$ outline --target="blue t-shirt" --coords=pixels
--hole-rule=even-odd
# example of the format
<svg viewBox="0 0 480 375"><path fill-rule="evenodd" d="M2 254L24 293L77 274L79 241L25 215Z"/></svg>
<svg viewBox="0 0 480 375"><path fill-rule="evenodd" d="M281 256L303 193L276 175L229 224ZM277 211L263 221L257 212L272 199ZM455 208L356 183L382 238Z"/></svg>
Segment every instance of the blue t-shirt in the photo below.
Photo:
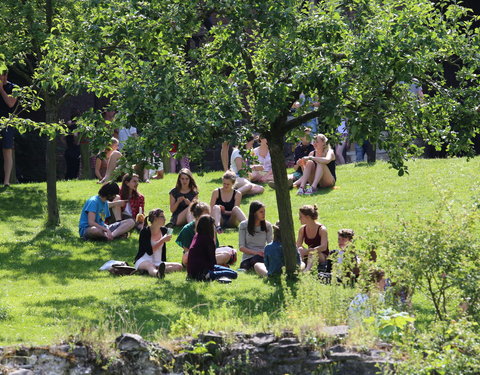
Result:
<svg viewBox="0 0 480 375"><path fill-rule="evenodd" d="M88 212L96 212L95 222L105 227L104 220L110 216L110 213L107 200L105 202L97 195L88 199L83 206L80 218L79 227L79 233L81 237L83 237L85 230L89 227L88 222Z"/></svg>

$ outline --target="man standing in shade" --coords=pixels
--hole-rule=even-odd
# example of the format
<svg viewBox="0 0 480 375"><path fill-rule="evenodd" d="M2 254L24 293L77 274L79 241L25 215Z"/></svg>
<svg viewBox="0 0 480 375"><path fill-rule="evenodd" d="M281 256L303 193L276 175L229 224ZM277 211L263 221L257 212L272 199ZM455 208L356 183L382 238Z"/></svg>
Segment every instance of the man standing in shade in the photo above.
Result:
<svg viewBox="0 0 480 375"><path fill-rule="evenodd" d="M7 187L10 185L10 178L13 165L14 132L16 130L8 125L7 127L2 129L0 134L1 136L2 149L4 164L4 186ZM10 94L12 94L14 85L10 82L8 82L8 71L5 70L0 73L0 117L8 117L10 113L12 113L17 102L17 99Z"/></svg>

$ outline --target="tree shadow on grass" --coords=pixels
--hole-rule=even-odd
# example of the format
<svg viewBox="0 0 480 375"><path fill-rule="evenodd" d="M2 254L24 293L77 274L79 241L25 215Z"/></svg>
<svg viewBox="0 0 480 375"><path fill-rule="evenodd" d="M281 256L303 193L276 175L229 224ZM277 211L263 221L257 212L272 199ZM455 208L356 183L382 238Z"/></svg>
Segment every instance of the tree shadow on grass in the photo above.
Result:
<svg viewBox="0 0 480 375"><path fill-rule="evenodd" d="M220 178L213 178L209 181L207 182L209 183L213 183L221 185L223 181L222 178L223 177L218 177Z"/></svg>
<svg viewBox="0 0 480 375"><path fill-rule="evenodd" d="M103 263L112 258L115 249L133 258L131 247L131 242L137 242L133 240L121 246L117 243L97 242L87 243L81 239L69 229L64 227L60 227L52 229L43 229L32 238L20 242L16 241L8 242L2 244L8 251L3 253L0 268L14 274L11 278L22 279L37 278L41 284L43 276L53 277L58 283L68 284L73 277L79 279L93 279L94 273ZM85 254L95 254L99 257L81 257Z"/></svg>
<svg viewBox="0 0 480 375"><path fill-rule="evenodd" d="M44 189L40 189L36 187L11 186L0 195L0 216L3 220L7 220L12 217L17 216L24 217L29 220L41 218L45 216L44 209L46 205L46 194Z"/></svg>

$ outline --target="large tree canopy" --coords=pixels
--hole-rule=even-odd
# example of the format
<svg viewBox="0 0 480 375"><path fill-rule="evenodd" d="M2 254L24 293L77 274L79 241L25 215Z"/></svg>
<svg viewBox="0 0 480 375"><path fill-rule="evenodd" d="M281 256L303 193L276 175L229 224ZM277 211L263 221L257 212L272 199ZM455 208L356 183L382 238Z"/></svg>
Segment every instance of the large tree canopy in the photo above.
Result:
<svg viewBox="0 0 480 375"><path fill-rule="evenodd" d="M97 0L81 2L81 27L73 29L66 23L58 26L60 32L49 39L50 62L68 67L67 74L57 76L65 83L77 83L99 96L108 96L115 107L120 111L117 126L136 126L143 134L126 145L127 155L134 161L173 143L179 143L180 152L198 156L212 139L219 139L239 118L248 120L248 130L264 134L268 139L272 156L280 220L285 230L283 237L289 273L295 268L293 225L282 150L285 137L307 120L318 117L322 131L333 137L341 119L347 119L351 139L360 141L367 138L387 151L392 165L402 174L406 169L404 161L422 152L415 141L419 139L438 148L445 144L450 153L472 155L472 139L479 132L477 107L480 97L477 79L479 64L479 35L471 26L468 11L455 3L443 2L437 5L427 0L325 0L317 2L294 0L281 1L265 0L139 1ZM303 107L291 116L291 106L303 94L320 102L318 109ZM444 67L449 64L456 66L456 87L449 87L444 77ZM411 84L421 85L426 95L421 101L408 90ZM85 127L92 135L98 130L94 127Z"/></svg>

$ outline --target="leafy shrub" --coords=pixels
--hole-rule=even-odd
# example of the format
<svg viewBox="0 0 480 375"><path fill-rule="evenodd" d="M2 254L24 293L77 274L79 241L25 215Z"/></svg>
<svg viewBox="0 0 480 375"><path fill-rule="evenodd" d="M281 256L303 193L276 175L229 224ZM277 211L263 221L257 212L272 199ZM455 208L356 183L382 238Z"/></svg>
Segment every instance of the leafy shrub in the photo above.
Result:
<svg viewBox="0 0 480 375"><path fill-rule="evenodd" d="M417 375L428 374L464 374L480 374L480 340L478 323L469 321L465 319L458 320L460 321L438 322L432 327L430 331L412 338L408 341L405 341L396 353L396 357L400 360L394 364L394 373L401 374L413 374Z"/></svg>
<svg viewBox="0 0 480 375"><path fill-rule="evenodd" d="M442 201L432 217L420 217L411 221L399 219L399 225L393 229L383 229L381 239L373 235L371 237L378 247L379 260L382 266L395 284L405 291L418 291L426 294L433 305L437 318L444 321L457 313L459 304L462 303L464 307L476 320L480 320L480 272L480 242L479 209L475 204L470 207L456 207L454 201L449 201L446 195L442 193Z"/></svg>

